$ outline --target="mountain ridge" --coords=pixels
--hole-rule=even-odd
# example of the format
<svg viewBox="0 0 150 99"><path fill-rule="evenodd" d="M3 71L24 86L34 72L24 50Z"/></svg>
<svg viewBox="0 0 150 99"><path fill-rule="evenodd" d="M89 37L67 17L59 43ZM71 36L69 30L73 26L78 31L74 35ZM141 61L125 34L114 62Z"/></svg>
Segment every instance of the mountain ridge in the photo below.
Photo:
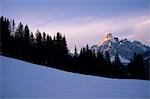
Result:
<svg viewBox="0 0 150 99"><path fill-rule="evenodd" d="M99 52L105 54L106 50L109 54L111 59L111 61L113 61L116 54L117 52L120 58L121 62L125 63L129 63L130 61L133 57L135 53L138 54L143 54L147 52L150 52L150 47L141 43L140 41L135 40L132 42L126 39L127 38L119 40L119 38L117 37L115 37L111 34L113 33L106 33L102 42L99 42L91 47L91 49L97 53Z"/></svg>

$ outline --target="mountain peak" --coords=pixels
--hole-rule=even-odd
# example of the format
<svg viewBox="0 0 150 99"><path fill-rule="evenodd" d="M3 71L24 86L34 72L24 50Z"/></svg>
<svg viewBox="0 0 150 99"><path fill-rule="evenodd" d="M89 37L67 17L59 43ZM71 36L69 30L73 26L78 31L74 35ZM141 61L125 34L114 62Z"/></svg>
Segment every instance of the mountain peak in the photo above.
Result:
<svg viewBox="0 0 150 99"><path fill-rule="evenodd" d="M108 40L113 38L113 37L112 33L106 33L104 37L104 41Z"/></svg>
<svg viewBox="0 0 150 99"><path fill-rule="evenodd" d="M106 33L102 42L98 43L90 48L96 52L99 52L104 54L107 50L108 52L109 53L111 58L115 57L116 53L118 52L119 55L122 60L127 60L129 61L133 57L135 53L140 54L142 54L150 50L150 47L148 46L143 45L141 42L137 41L130 42L130 41L126 39L120 40L116 37L113 36L112 33ZM126 62L128 61L123 61Z"/></svg>
<svg viewBox="0 0 150 99"><path fill-rule="evenodd" d="M113 34L108 32L107 34L106 32L102 40L96 43L95 42L95 46L99 47L100 46L105 43L110 42L117 42L119 39L118 38L113 36Z"/></svg>

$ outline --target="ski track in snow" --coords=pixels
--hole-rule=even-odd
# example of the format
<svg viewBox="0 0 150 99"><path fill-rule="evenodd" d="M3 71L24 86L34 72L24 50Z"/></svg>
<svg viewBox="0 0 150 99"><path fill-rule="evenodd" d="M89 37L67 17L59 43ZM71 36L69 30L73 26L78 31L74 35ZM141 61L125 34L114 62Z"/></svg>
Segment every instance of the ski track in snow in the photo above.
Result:
<svg viewBox="0 0 150 99"><path fill-rule="evenodd" d="M0 56L1 62L0 66L1 74L1 95L2 99L149 99L150 97L149 93L150 91L150 81L125 79L119 80L121 79L114 79L99 77L92 76L79 74L71 73L55 69L37 65L15 59L9 58L2 56Z"/></svg>

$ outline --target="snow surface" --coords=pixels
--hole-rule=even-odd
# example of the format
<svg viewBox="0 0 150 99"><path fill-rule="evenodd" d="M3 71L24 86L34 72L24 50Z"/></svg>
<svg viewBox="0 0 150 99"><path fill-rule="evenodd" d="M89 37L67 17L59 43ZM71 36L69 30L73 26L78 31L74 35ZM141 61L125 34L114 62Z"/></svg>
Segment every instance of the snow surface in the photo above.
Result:
<svg viewBox="0 0 150 99"><path fill-rule="evenodd" d="M119 58L121 62L126 64L130 63L130 60L128 60L124 58L122 58L119 54ZM111 56L110 59L112 63L115 59L115 56Z"/></svg>
<svg viewBox="0 0 150 99"><path fill-rule="evenodd" d="M121 79L123 80L114 79L99 77L85 75L72 73L67 72L55 69L37 65L22 61L2 56L0 56L1 62L1 66L0 64L2 78L1 79L2 88L1 97L3 99L146 99L150 98L149 92L150 86L150 81L138 80L129 80Z"/></svg>

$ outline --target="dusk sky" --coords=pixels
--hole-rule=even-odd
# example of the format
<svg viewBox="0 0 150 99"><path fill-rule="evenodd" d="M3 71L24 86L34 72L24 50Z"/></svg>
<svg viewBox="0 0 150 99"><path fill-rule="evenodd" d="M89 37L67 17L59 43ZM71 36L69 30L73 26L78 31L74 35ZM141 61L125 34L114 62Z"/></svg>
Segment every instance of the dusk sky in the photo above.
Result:
<svg viewBox="0 0 150 99"><path fill-rule="evenodd" d="M132 41L134 40L138 40L145 44L150 45L150 28L149 30L150 22L150 0L2 0L0 1L1 5L1 15L5 16L9 18L14 19L17 24L17 26L20 21L24 24L28 24L29 27L31 31L35 32L39 29L42 33L44 31L52 35L53 35L59 32L66 36L67 40L67 43L70 50L74 49L75 44L79 49L87 44L92 45L98 41L102 40L103 37L105 33L109 32L113 33L114 36L118 36L121 39L126 38Z"/></svg>

